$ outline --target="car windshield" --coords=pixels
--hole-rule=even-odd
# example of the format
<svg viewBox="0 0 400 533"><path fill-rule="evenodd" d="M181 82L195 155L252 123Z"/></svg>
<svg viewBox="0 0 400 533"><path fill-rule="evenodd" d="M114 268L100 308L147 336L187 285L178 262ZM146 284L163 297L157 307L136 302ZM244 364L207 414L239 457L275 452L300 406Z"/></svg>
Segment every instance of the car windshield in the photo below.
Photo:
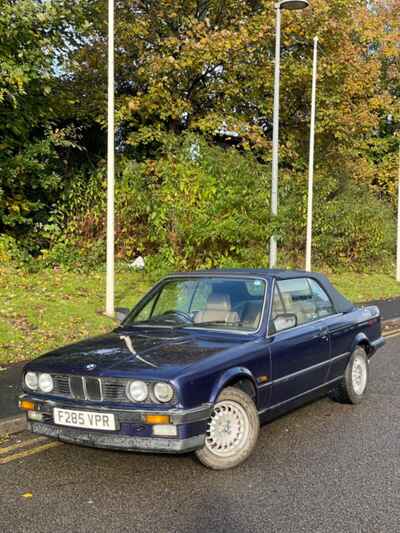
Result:
<svg viewBox="0 0 400 533"><path fill-rule="evenodd" d="M263 310L266 288L266 283L263 279L244 278L201 277L197 278L173 278L164 282L152 296L137 307L128 317L123 326L147 325L152 326L189 327L231 330L256 331L259 327Z"/></svg>

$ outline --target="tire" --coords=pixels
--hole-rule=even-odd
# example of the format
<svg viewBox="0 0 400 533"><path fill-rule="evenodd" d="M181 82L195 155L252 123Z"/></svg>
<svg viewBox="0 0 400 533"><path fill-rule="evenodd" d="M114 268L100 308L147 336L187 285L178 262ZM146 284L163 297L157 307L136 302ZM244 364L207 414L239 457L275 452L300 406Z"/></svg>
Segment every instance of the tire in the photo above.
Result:
<svg viewBox="0 0 400 533"><path fill-rule="evenodd" d="M234 387L227 387L220 394L214 406L208 425L205 444L203 448L195 452L197 457L203 465L215 470L223 470L233 468L244 462L251 454L256 444L259 433L260 424L255 402L243 391Z"/></svg>
<svg viewBox="0 0 400 533"><path fill-rule="evenodd" d="M346 368L344 377L337 387L333 392L333 398L341 403L359 404L365 396L368 385L369 377L369 362L365 350L360 346L358 346L353 353Z"/></svg>

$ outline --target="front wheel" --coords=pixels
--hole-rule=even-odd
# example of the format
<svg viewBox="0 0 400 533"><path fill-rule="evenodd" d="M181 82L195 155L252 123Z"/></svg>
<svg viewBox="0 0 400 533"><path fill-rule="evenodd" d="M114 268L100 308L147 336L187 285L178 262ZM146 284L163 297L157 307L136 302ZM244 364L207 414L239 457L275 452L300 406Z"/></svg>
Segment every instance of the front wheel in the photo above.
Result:
<svg viewBox="0 0 400 533"><path fill-rule="evenodd" d="M196 452L198 459L206 466L212 469L221 470L236 467L248 458L255 446L258 437L260 424L256 407L252 399L243 391L234 387L228 387L221 392L213 409L208 425L205 443L204 447Z"/></svg>
<svg viewBox="0 0 400 533"><path fill-rule="evenodd" d="M335 390L334 395L335 399L341 402L346 403L357 404L361 402L365 395L368 384L369 374L369 362L365 350L360 346L358 346L353 353L346 368L344 377Z"/></svg>

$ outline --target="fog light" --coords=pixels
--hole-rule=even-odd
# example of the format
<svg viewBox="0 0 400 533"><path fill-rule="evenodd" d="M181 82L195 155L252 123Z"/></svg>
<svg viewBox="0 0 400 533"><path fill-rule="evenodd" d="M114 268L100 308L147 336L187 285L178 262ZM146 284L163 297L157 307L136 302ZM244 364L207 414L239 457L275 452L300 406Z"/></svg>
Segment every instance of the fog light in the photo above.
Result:
<svg viewBox="0 0 400 533"><path fill-rule="evenodd" d="M21 409L30 411L34 411L36 408L35 404L33 402L26 400L21 400L19 403L20 410Z"/></svg>
<svg viewBox="0 0 400 533"><path fill-rule="evenodd" d="M153 435L160 436L164 436L173 437L177 436L177 426L169 424L167 425L154 425L153 428Z"/></svg>
<svg viewBox="0 0 400 533"><path fill-rule="evenodd" d="M37 421L43 421L44 418L42 413L35 411L28 411L27 416L30 420Z"/></svg>
<svg viewBox="0 0 400 533"><path fill-rule="evenodd" d="M166 415L145 415L144 419L146 424L157 425L161 425L170 424L170 416Z"/></svg>

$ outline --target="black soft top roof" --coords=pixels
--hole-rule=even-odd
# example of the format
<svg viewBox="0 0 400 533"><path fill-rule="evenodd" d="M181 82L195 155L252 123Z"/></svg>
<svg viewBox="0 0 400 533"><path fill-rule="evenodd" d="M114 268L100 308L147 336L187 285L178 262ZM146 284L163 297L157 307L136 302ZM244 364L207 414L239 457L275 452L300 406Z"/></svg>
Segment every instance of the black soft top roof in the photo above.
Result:
<svg viewBox="0 0 400 533"><path fill-rule="evenodd" d="M309 277L313 279L319 283L329 295L337 313L347 313L354 310L354 305L341 294L330 282L324 275L320 273L297 270L263 269L212 269L210 270L203 270L187 273L177 273L172 275L185 276L206 275L215 275L219 276L228 275L232 275L255 276L266 279L275 279L282 280Z"/></svg>

